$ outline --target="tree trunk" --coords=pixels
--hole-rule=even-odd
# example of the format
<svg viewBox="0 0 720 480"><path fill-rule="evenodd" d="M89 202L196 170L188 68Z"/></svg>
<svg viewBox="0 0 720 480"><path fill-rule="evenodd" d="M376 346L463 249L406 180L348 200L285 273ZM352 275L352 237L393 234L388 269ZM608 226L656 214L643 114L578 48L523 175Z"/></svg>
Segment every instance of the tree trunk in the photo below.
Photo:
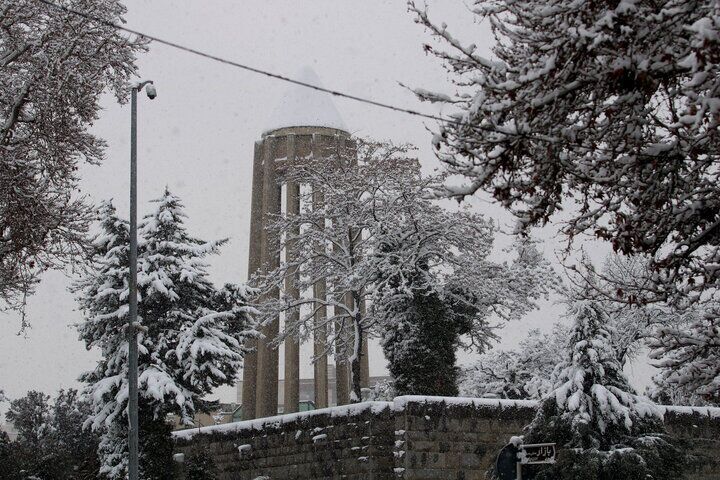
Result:
<svg viewBox="0 0 720 480"><path fill-rule="evenodd" d="M362 401L362 395L361 391L362 387L361 362L363 347L363 333L361 325L362 316L358 307L353 318L354 338L353 353L351 357L351 403L358 403ZM359 295L353 294L356 309L360 302Z"/></svg>

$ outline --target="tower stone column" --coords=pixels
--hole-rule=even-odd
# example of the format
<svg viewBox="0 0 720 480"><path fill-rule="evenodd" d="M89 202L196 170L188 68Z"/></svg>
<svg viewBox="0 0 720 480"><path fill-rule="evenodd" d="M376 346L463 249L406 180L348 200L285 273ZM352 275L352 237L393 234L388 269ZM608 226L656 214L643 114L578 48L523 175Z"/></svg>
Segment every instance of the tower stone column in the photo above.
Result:
<svg viewBox="0 0 720 480"><path fill-rule="evenodd" d="M263 184L263 228L261 234L261 268L270 271L278 267L280 263L280 257L277 249L280 240L270 236L266 225L270 216L279 214L281 210L281 185L277 182L276 147L276 137L268 134L263 141L263 169L264 173ZM256 417L265 417L277 414L278 394L278 350L271 344L279 332L279 318L275 318L260 329L264 337L258 340L257 357L256 404ZM279 296L279 290L275 289L266 295L275 298Z"/></svg>
<svg viewBox="0 0 720 480"><path fill-rule="evenodd" d="M264 172L263 167L262 142L255 142L252 181L251 216L248 269L249 277L261 267L261 254L263 219L262 192ZM242 380L242 416L243 420L256 418L257 351L246 354L244 361ZM253 339L249 347L257 350L258 342Z"/></svg>
<svg viewBox="0 0 720 480"><path fill-rule="evenodd" d="M259 269L271 270L279 266L281 259L278 238L272 238L267 228L268 217L282 213L297 214L301 208L300 185L293 183L285 184L285 208L281 205L283 185L279 181L283 168L291 168L292 160L299 161L312 155L328 155L338 143L338 137L345 138L350 136L346 131L325 127L301 127L283 127L266 133L256 146L253 179L253 198L250 235L250 275ZM264 337L256 342L256 352L246 356L243 377L243 418L248 419L276 415L278 410L279 351L274 341L280 332L280 318L274 318L260 330ZM314 366L315 404L317 408L328 406L328 361L326 353L327 331L322 325L326 322L327 309L323 307L318 309L315 315L316 330L313 339L316 361ZM285 354L283 395L285 412L293 412L299 409L300 344L293 338L287 338L283 346ZM314 287L314 295L320 298L327 293L326 281L320 279ZM298 294L293 277L288 277L284 286L286 293L294 296ZM285 320L288 324L299 321L300 312L287 312ZM322 192L313 192L313 205L322 205ZM290 243L285 250L285 259L292 259L294 254L293 247ZM275 290L265 295L276 299L281 292ZM343 394L342 402L348 401Z"/></svg>
<svg viewBox="0 0 720 480"><path fill-rule="evenodd" d="M314 400L316 408L324 408L329 406L328 389L328 372L327 341L328 327L326 322L327 314L327 307L323 304L318 304L313 306L315 310L314 320L313 345L314 369ZM325 279L319 279L313 286L313 297L319 299L325 299L327 292L327 285ZM319 191L312 191L313 208L320 208L323 203L323 194ZM319 153L319 149L315 146L313 152L314 155ZM313 145L317 145L317 139L313 138Z"/></svg>
<svg viewBox="0 0 720 480"><path fill-rule="evenodd" d="M300 345L297 339L288 336L285 341L284 388L284 413L298 412L299 408L300 395L299 384L300 360ZM290 215L297 215L300 211L300 185L289 181L286 185L286 212ZM299 292L295 284L299 274L295 274L286 278L285 290L287 294L293 297L297 297ZM287 137L287 153L286 157L291 165L296 156L295 135L290 133ZM287 312L285 317L286 327L300 321L300 311ZM292 244L288 243L286 250L286 259L294 258L295 252ZM299 229L291 233L299 235Z"/></svg>

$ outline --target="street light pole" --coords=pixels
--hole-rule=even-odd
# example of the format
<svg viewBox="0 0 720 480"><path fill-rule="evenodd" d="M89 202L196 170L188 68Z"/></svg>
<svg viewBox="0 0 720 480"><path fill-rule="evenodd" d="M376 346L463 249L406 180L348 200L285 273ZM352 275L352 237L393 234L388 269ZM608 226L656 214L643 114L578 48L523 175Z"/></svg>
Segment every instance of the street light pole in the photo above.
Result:
<svg viewBox="0 0 720 480"><path fill-rule="evenodd" d="M138 306L137 297L137 93L148 84L147 93L150 99L155 98L156 94L152 81L143 81L133 85L131 89L131 151L130 174L130 237L129 268L130 272L129 287L129 324L127 330L129 349L128 381L129 389L128 409L129 425L128 440L129 452L128 475L129 480L139 480L139 461L138 448L139 426L138 403L138 356L137 333L137 310Z"/></svg>

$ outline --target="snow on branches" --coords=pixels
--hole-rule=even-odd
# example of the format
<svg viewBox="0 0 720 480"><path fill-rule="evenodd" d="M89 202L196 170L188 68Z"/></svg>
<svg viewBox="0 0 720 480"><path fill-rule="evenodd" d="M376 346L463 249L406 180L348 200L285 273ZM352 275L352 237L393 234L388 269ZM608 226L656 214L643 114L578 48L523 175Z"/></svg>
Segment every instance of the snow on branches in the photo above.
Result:
<svg viewBox="0 0 720 480"><path fill-rule="evenodd" d="M135 56L146 49L146 40L126 38L112 27L62 12L35 0L14 0L2 4L0 12L0 300L6 305L17 306L32 289L39 273L46 269L60 266L87 253L88 249L84 235L92 219L91 210L75 193L78 185L77 169L80 162L98 163L102 160L105 143L88 132L89 125L97 119L100 94L109 89L122 101L126 98L126 83L135 72ZM64 5L113 23L121 23L126 8L116 0L68 0Z"/></svg>
<svg viewBox="0 0 720 480"><path fill-rule="evenodd" d="M410 156L408 147L356 139L349 149L332 153L330 157L298 159L284 171L283 181L301 185L301 213L278 216L268 227L274 238L283 238L278 251L288 248L293 251L279 267L258 277L255 281L265 293L282 288L290 278L298 296L283 295L279 300L267 300L262 307L267 318L273 318L281 312L300 311L299 321L286 325L284 335L303 336L314 329L332 327L334 332L330 339L337 351L348 351L354 367L359 367L360 346L368 332L382 334L389 323L398 323L410 308L407 302L417 295L435 295L458 316L449 321L460 324L460 311L466 313L464 332L478 348L484 348L492 335L487 318L493 313L505 318L516 318L534 306L534 301L546 294L553 284L549 266L529 241L518 246L516 259L506 265L489 261L494 226L482 217L465 211L449 212L427 199L429 187L438 180L421 176L419 162ZM318 323L312 320L319 306L332 307L332 314ZM316 297L312 287L319 280L327 281L327 297ZM359 378L354 378L355 397L360 398Z"/></svg>
<svg viewBox="0 0 720 480"><path fill-rule="evenodd" d="M471 365L462 370L459 388L462 396L514 399L541 399L553 388L552 377L556 367L563 362L570 335L569 328L556 322L551 333L542 334L539 330L531 330L525 339L521 341L517 349L509 351L494 350L482 355Z"/></svg>
<svg viewBox="0 0 720 480"><path fill-rule="evenodd" d="M448 186L445 193L459 199L482 188L515 213L521 229L549 221L561 208L569 215L562 228L570 239L583 232L611 242L615 250L625 253L643 252L652 256L653 281L666 287L655 290L655 301L679 296L695 298L720 284L720 179L716 166L720 149L720 12L714 0L682 0L598 2L563 0L474 0L473 15L489 23L495 35L494 60L486 59L429 18L428 12L410 2L410 9L445 49L425 47L439 57L454 76L458 93L450 97L421 90L417 92L420 99L445 103L457 112L440 128L433 141L449 173L462 175L470 181L465 186Z"/></svg>
<svg viewBox="0 0 720 480"><path fill-rule="evenodd" d="M247 349L246 340L256 335L250 315L253 311L247 304L248 288L231 285L218 289L209 281L205 257L216 253L224 241L206 242L189 236L184 225L185 214L181 200L167 189L155 202L155 212L146 216L140 227L138 287L139 291L138 378L141 414L149 423L175 412L184 423L192 422L193 414L204 406L203 397L219 386L233 384ZM85 321L79 325L80 336L89 348L100 347L102 356L95 370L80 377L87 385L86 392L93 402L93 413L88 422L103 432L100 450L103 461L103 472L112 476L122 475L125 467L125 448L122 444L128 395L127 374L128 345L125 330L128 320L128 281L129 231L127 222L119 218L111 204L105 203L101 209L101 230L93 241L95 252L93 270L74 285Z"/></svg>
<svg viewBox="0 0 720 480"><path fill-rule="evenodd" d="M654 379L662 389L670 393L670 402L675 398L687 402L720 405L720 312L717 304L695 313L688 325L670 326L660 329L659 334L650 340L651 358L657 360L656 364L662 372Z"/></svg>

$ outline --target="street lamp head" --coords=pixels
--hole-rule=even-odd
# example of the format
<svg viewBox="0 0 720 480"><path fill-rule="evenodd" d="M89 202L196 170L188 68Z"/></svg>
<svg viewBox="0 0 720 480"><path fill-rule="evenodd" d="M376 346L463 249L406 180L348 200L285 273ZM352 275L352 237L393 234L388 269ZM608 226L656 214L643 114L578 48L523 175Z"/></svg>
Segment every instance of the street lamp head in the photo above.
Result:
<svg viewBox="0 0 720 480"><path fill-rule="evenodd" d="M148 98L152 100L152 99L156 98L157 94L157 92L155 86L151 83L149 83L145 88Z"/></svg>

